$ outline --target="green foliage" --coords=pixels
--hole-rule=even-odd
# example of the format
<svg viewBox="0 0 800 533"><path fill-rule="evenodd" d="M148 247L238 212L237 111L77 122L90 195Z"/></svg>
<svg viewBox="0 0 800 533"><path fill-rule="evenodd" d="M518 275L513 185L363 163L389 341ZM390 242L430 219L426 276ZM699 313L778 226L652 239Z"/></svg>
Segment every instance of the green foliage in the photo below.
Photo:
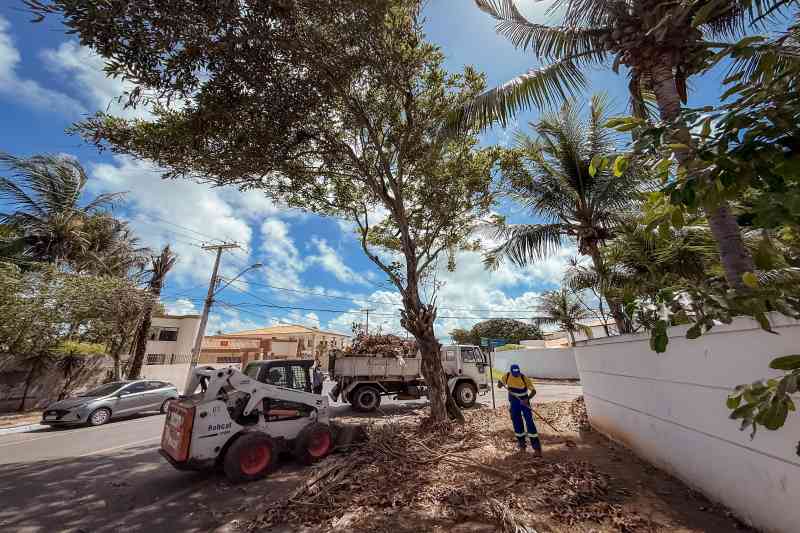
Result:
<svg viewBox="0 0 800 533"><path fill-rule="evenodd" d="M147 250L141 247L125 222L113 218L108 211L112 204L121 197L122 193L106 193L82 202L88 178L82 166L74 159L63 156L39 155L28 158L17 158L0 152L0 200L12 211L0 214L3 230L0 234L0 256L24 266L34 262L47 262L72 271L92 274L124 276L141 269Z"/></svg>
<svg viewBox="0 0 800 533"><path fill-rule="evenodd" d="M481 338L488 338L503 339L512 344L516 344L523 340L531 340L542 339L543 335L538 326L526 323L518 320L508 319L491 319L475 324L470 330L458 329L451 331L450 335L454 342L458 344L465 344L480 345Z"/></svg>
<svg viewBox="0 0 800 533"><path fill-rule="evenodd" d="M503 351L518 350L523 349L526 347L525 346L517 344L507 344L496 348L495 351Z"/></svg>
<svg viewBox="0 0 800 533"><path fill-rule="evenodd" d="M783 377L764 380L760 380L750 384L739 385L727 398L726 405L731 411L730 418L736 420L741 420L741 430L751 428L751 438L755 436L758 427L762 426L769 430L776 430L783 426L789 413L797 409L791 395L798 393L800 382L800 355L790 355L777 358L771 361L770 368L785 371ZM800 442L796 453L800 454Z"/></svg>

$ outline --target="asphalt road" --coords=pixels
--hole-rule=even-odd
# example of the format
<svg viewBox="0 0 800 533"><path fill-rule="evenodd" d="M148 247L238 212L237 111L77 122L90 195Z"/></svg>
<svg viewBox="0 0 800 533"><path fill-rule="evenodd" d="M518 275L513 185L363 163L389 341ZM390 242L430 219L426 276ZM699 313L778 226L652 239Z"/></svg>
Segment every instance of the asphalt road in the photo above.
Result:
<svg viewBox="0 0 800 533"><path fill-rule="evenodd" d="M226 522L226 514L249 507L263 508L269 499L277 498L293 489L302 477L298 466L288 460L266 480L244 487L232 487L217 473L180 472L172 468L158 453L164 415L145 415L113 421L102 427L65 429L39 429L22 433L0 434L0 531L29 532L74 531L209 531ZM535 403L557 400L570 400L581 394L581 386L539 384ZM398 402L384 397L381 408L388 414L404 405L421 404L425 402ZM353 415L348 405L335 404L334 416ZM497 407L507 403L505 391L496 391ZM479 396L478 404L491 407L491 395Z"/></svg>

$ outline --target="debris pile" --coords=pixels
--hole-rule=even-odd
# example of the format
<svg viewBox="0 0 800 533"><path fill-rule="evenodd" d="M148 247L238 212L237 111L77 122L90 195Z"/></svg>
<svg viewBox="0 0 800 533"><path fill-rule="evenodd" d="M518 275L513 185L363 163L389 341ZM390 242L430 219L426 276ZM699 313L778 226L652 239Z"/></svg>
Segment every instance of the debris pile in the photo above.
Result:
<svg viewBox="0 0 800 533"><path fill-rule="evenodd" d="M582 396L571 402L551 402L543 404L537 404L535 407L537 415L558 431L571 431L578 432L591 430L588 419L584 398Z"/></svg>
<svg viewBox="0 0 800 533"><path fill-rule="evenodd" d="M636 531L649 526L648 519L623 509L620 503L632 492L612 485L610 477L553 444L543 459L516 452L514 437L504 408L466 411L466 423L421 427L425 412L423 408L411 415L370 426L366 443L350 447L350 453L332 456L310 470L304 483L286 499L271 506L250 526L253 531L288 524L299 530L301 525L309 532L354 531L375 532L450 531L458 525L468 523L474 526L470 531L514 531L522 525L531 530L543 519L566 527L585 523L613 525L613 531ZM552 421L556 427L574 426L579 423L562 419L572 417L569 402L559 402L561 415Z"/></svg>
<svg viewBox="0 0 800 533"><path fill-rule="evenodd" d="M397 336L389 334L383 335L370 335L360 334L354 338L352 345L345 349L341 354L343 357L356 356L393 357L411 358L416 357L417 351L416 341L412 340L404 340Z"/></svg>

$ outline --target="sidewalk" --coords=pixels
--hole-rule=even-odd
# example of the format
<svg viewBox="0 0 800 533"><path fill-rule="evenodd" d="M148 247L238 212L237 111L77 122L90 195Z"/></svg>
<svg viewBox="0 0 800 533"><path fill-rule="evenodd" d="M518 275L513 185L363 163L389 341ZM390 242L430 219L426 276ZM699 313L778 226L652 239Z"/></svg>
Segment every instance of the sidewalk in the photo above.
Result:
<svg viewBox="0 0 800 533"><path fill-rule="evenodd" d="M0 414L0 434L24 431L31 429L36 429L43 426L39 423L42 418L42 411L30 411L23 413L12 413Z"/></svg>

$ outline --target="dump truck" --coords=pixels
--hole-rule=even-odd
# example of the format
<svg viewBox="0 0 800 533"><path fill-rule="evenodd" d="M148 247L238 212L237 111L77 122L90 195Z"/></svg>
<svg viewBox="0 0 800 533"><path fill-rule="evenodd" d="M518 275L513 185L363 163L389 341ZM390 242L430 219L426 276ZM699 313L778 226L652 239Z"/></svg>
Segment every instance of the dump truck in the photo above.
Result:
<svg viewBox="0 0 800 533"><path fill-rule="evenodd" d="M375 411L379 406L384 395L400 400L416 400L427 396L427 386L421 372L421 359L418 353L416 357L389 356L349 355L331 353L329 361L329 374L335 384L329 395L333 401L341 400L352 405L353 409L362 412ZM475 404L478 394L488 392L492 382L488 358L477 345L448 345L441 348L441 360L446 375L447 385L457 404L465 409Z"/></svg>

